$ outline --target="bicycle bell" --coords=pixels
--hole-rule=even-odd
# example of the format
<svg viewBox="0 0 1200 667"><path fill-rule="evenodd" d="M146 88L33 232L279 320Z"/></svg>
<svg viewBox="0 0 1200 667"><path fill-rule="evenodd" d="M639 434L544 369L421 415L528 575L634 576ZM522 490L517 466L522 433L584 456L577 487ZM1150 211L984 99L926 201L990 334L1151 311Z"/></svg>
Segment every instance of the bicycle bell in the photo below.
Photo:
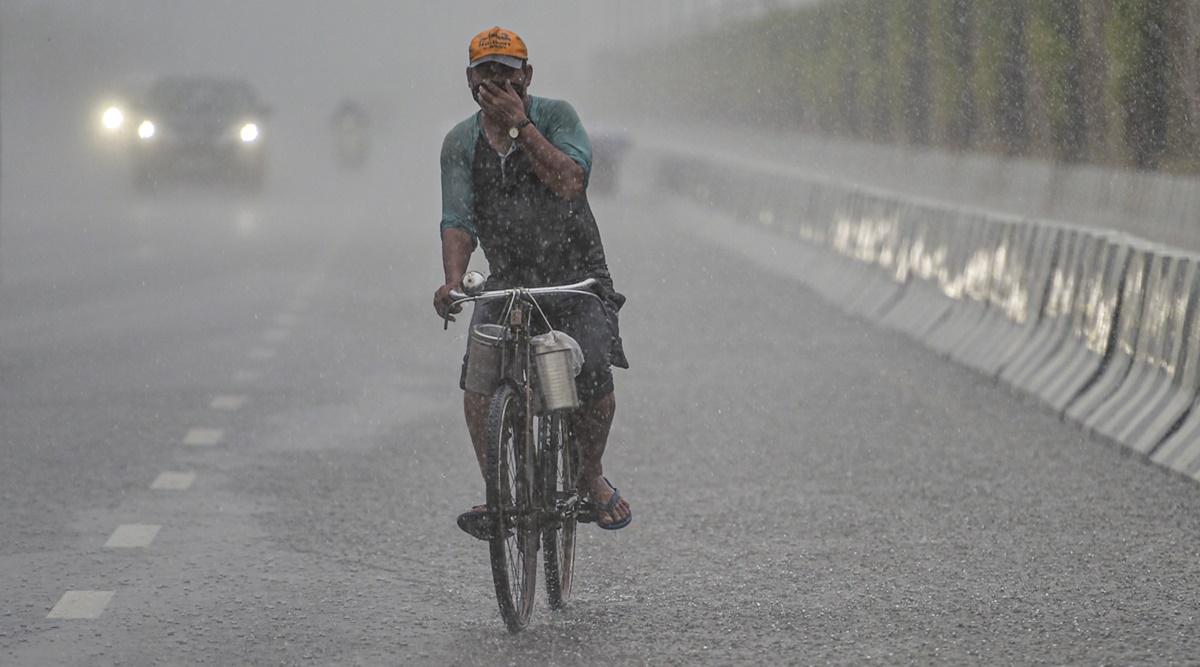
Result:
<svg viewBox="0 0 1200 667"><path fill-rule="evenodd" d="M483 291L486 279L481 272L473 270L467 272L463 277L461 282L464 293L469 296L475 296L479 294Z"/></svg>

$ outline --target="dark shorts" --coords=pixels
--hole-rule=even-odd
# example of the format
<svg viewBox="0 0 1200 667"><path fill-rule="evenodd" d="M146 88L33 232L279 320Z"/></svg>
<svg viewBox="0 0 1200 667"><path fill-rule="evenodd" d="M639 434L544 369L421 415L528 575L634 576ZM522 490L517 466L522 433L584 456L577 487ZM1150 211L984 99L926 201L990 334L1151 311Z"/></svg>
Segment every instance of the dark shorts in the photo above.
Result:
<svg viewBox="0 0 1200 667"><path fill-rule="evenodd" d="M595 298L576 295L557 295L537 299L553 329L566 333L578 342L584 354L584 365L575 380L580 403L589 404L613 392L614 386L611 367L615 354L620 354L620 360L623 364L615 310L607 307ZM475 303L470 327L482 323L499 323L505 307L504 300L495 299ZM466 389L467 354L464 355L459 388Z"/></svg>

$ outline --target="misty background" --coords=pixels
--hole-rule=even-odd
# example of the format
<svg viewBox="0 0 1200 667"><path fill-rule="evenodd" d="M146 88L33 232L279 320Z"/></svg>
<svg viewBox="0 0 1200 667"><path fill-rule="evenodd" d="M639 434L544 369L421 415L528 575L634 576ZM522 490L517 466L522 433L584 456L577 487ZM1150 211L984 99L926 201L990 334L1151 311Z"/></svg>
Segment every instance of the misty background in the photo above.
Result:
<svg viewBox="0 0 1200 667"><path fill-rule="evenodd" d="M10 0L0 5L0 126L2 145L0 212L16 213L31 203L78 201L127 194L127 172L120 153L100 135L99 114L114 96L144 86L162 74L204 74L246 79L273 112L270 188L328 184L329 116L337 104L348 97L362 102L372 115L372 176L384 183L391 177L425 179L427 198L403 203L409 213L435 227L437 216L437 150L447 128L476 110L463 81L468 41L475 34L497 24L516 31L527 41L536 76L531 93L571 100L589 128L619 117L625 105L596 87L606 54L621 53L643 44L796 3L707 1L511 2L462 3L353 1L339 2L109 0L89 3Z"/></svg>

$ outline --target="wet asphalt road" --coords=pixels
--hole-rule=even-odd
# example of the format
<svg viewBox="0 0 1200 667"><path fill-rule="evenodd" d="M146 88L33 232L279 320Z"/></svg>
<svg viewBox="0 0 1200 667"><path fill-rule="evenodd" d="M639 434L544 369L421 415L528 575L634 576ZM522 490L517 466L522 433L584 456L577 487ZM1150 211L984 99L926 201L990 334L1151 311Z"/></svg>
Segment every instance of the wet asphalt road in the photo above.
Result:
<svg viewBox="0 0 1200 667"><path fill-rule="evenodd" d="M396 159L394 175L292 182L284 172L260 199L182 191L142 201L94 192L49 200L9 196L0 254L0 665L818 664L1189 664L1200 654L1200 488L1083 433L968 369L944 361L916 343L847 317L806 290L793 274L807 251L778 239L754 255L737 250L755 231L635 188L594 201L618 288L630 297L621 323L633 369L618 372L618 411L605 471L634 505L635 522L616 534L583 526L573 600L561 613L540 602L528 632L510 637L497 614L484 547L457 531L453 516L480 500L483 488L466 442L456 384L465 326L443 331L429 303L440 276L434 158ZM67 592L99 592L105 603L88 618L48 618ZM122 526L158 526L139 546L113 546ZM169 472L187 488L150 488Z"/></svg>

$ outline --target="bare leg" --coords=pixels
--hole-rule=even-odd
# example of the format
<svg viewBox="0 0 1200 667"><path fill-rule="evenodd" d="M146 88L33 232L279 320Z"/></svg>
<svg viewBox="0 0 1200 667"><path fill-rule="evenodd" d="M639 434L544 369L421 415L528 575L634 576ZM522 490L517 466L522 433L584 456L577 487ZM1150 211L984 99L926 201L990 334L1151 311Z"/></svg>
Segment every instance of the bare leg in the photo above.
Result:
<svg viewBox="0 0 1200 667"><path fill-rule="evenodd" d="M582 486L590 492L592 499L601 504L607 504L615 491L603 479L602 461L615 411L615 396L611 392L607 396L578 408L574 424L576 433L579 439L581 454L580 470ZM630 512L628 504L623 497L610 512L599 512L598 522L608 524L623 520Z"/></svg>
<svg viewBox="0 0 1200 667"><path fill-rule="evenodd" d="M464 391L464 412L470 436L482 477L486 480L487 436L487 422L491 401L491 396L469 391Z"/></svg>

